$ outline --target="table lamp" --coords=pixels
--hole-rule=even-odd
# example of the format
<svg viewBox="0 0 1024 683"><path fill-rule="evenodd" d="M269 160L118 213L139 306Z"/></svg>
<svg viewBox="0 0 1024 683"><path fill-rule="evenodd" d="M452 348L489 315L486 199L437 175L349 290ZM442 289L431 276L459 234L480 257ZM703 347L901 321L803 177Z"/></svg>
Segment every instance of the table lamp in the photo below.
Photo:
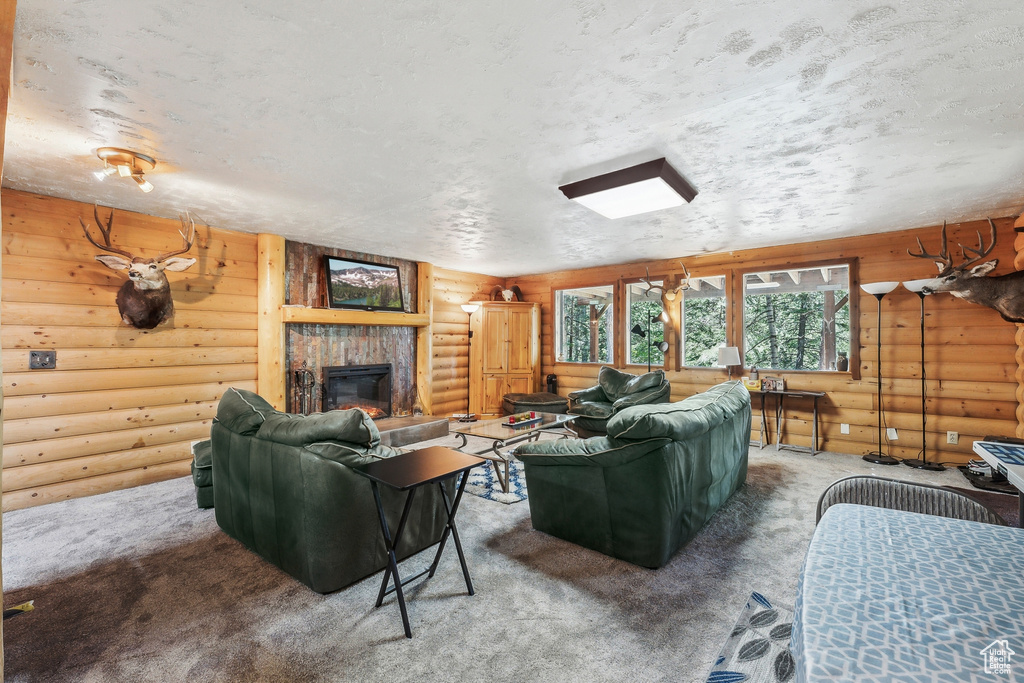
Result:
<svg viewBox="0 0 1024 683"><path fill-rule="evenodd" d="M724 346L718 348L718 365L727 367L730 381L732 378L732 368L741 364L738 347Z"/></svg>

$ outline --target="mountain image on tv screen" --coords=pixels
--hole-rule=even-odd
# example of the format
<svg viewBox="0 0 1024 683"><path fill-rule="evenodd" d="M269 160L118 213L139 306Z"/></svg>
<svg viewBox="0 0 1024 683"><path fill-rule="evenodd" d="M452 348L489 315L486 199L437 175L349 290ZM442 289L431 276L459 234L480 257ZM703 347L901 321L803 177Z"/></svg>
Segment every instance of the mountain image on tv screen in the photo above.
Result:
<svg viewBox="0 0 1024 683"><path fill-rule="evenodd" d="M401 292L397 268L388 266L376 266L365 264L354 264L343 262L333 262L330 269L330 293L332 305L402 310Z"/></svg>

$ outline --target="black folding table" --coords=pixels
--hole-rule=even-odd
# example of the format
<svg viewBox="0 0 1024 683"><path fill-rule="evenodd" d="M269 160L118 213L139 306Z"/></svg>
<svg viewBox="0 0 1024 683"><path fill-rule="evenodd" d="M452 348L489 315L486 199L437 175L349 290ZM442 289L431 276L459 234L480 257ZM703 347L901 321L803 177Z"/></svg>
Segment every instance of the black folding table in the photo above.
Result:
<svg viewBox="0 0 1024 683"><path fill-rule="evenodd" d="M375 607L380 607L386 594L396 592L407 639L412 637L402 586L425 575L429 580L434 574L450 534L456 548L469 595L474 595L474 590L455 523L455 518L468 478L468 470L484 463L483 459L444 447L435 446L401 454L355 467L352 470L370 479L380 524L388 554L388 561ZM401 540L417 488L437 482L447 517L446 525L438 544L438 548L431 566L418 574L403 580L399 574L396 548ZM380 495L379 484L408 492L402 514L393 538L386 517ZM454 501L450 500L444 481L462 474ZM394 588L388 588L392 574L395 582Z"/></svg>

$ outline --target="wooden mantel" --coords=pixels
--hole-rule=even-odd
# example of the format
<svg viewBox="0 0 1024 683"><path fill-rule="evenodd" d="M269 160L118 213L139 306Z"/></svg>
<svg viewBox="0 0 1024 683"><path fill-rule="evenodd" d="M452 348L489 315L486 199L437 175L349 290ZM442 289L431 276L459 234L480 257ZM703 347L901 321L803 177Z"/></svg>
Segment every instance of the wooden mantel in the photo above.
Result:
<svg viewBox="0 0 1024 683"><path fill-rule="evenodd" d="M285 305L282 310L283 323L324 324L358 325L373 326L394 326L425 327L430 325L429 315L422 313L398 313L299 307Z"/></svg>
<svg viewBox="0 0 1024 683"><path fill-rule="evenodd" d="M285 305L285 238L275 235L261 233L258 237L258 393L278 410L286 410L286 363L285 324L318 324L417 327L418 348L417 373L418 392L426 414L430 414L431 376L430 372L432 301L432 269L430 264L418 263L419 296L417 313L401 313L312 308Z"/></svg>

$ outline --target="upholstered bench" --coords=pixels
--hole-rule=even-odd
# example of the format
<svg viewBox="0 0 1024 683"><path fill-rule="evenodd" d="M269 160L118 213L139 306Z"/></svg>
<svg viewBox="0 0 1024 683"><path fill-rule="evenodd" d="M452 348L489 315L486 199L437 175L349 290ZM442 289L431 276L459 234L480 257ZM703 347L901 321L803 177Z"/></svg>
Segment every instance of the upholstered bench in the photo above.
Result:
<svg viewBox="0 0 1024 683"><path fill-rule="evenodd" d="M535 393L511 393L503 395L502 408L505 415L511 415L519 413L532 411L562 414L566 413L568 406L567 399L556 394L545 392Z"/></svg>
<svg viewBox="0 0 1024 683"><path fill-rule="evenodd" d="M214 507L214 496L212 462L212 442L208 439L194 443L192 447L193 460L191 466L192 476L195 487L198 508L203 509Z"/></svg>

